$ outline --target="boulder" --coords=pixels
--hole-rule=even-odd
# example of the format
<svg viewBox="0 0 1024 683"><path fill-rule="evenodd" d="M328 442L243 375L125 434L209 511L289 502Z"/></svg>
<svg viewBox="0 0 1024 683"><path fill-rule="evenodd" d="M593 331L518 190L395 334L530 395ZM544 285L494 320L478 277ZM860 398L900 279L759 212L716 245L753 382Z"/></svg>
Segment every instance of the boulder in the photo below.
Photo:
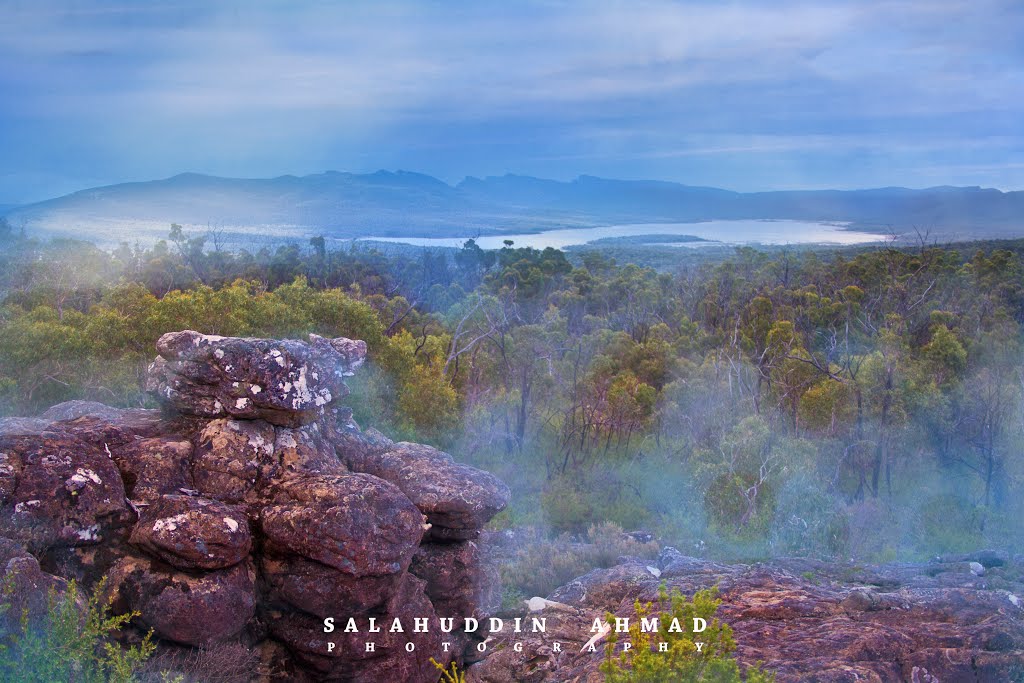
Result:
<svg viewBox="0 0 1024 683"><path fill-rule="evenodd" d="M179 495L164 495L153 504L144 508L130 538L130 542L143 550L177 568L210 570L227 568L240 562L247 557L253 545L244 509L204 498Z"/></svg>
<svg viewBox="0 0 1024 683"><path fill-rule="evenodd" d="M345 474L348 470L337 457L333 447L323 436L319 424L313 423L299 428L277 427L275 431L274 454L276 469L265 476L265 480L286 478L292 475L301 473L316 474Z"/></svg>
<svg viewBox="0 0 1024 683"><path fill-rule="evenodd" d="M338 614L333 633L324 633L323 620L300 612L269 611L265 618L274 637L283 642L301 663L319 673L317 680L343 680L369 683L379 681L401 681L405 683L436 683L439 674L429 661L430 655L445 661L441 645L442 636L451 637L440 632L440 623L424 590L424 582L410 575L406 575L395 598L393 610L375 617L380 633L369 633L369 617L355 619L359 632L344 632L348 617ZM413 623L416 618L427 619L427 632L415 632ZM403 627L401 633L390 630L396 618ZM374 642L374 648L370 652L366 647L366 642ZM406 651L407 643L412 643L414 651ZM329 643L334 645L329 653Z"/></svg>
<svg viewBox="0 0 1024 683"><path fill-rule="evenodd" d="M255 571L251 562L244 562L227 569L196 574L164 570L153 560L129 556L122 559L112 567L108 587L115 610L120 613L135 610L141 613L140 621L161 638L192 646L206 646L229 639L240 633L255 613L256 599L254 587Z"/></svg>
<svg viewBox="0 0 1024 683"><path fill-rule="evenodd" d="M202 495L233 503L253 500L262 473L274 471L274 447L276 436L273 426L263 421L248 421L229 419L218 419L208 423L198 436L191 474L195 489Z"/></svg>
<svg viewBox="0 0 1024 683"><path fill-rule="evenodd" d="M276 425L294 427L314 421L324 414L325 407L348 393L343 380L365 356L365 343L344 339L328 340L312 334L309 341L257 339L204 335L191 330L164 334L157 343L159 355L148 370L147 389L166 405L182 413L208 418L262 419Z"/></svg>
<svg viewBox="0 0 1024 683"><path fill-rule="evenodd" d="M356 616L380 611L389 606L404 576L400 571L384 574L357 576L299 556L280 557L264 554L260 561L261 574L267 586L267 595L272 602L287 605L321 618L339 616L339 606L344 605L345 616Z"/></svg>
<svg viewBox="0 0 1024 683"><path fill-rule="evenodd" d="M352 418L350 410L334 409L330 419L325 422L331 427L328 437L334 446L338 459L353 471L366 472L370 461L395 448L395 444L392 440L373 428L362 431Z"/></svg>
<svg viewBox="0 0 1024 683"><path fill-rule="evenodd" d="M37 418L19 417L7 417L5 418L0 418L0 436L33 435L41 432L49 426L49 421Z"/></svg>
<svg viewBox="0 0 1024 683"><path fill-rule="evenodd" d="M48 430L33 436L0 436L0 452L5 456L0 464L0 496L4 501L0 517L0 533L23 542L31 553L41 553L54 546L71 546L95 544L131 521L133 516L127 505L123 483L119 471L109 456L66 432Z"/></svg>
<svg viewBox="0 0 1024 683"><path fill-rule="evenodd" d="M496 514L505 508L510 498L510 491L505 484L489 473L468 466L455 463L451 456L430 446L401 441L392 449L374 457L366 458L361 465L361 471L380 477L398 486L426 516L430 524L454 530L478 530Z"/></svg>
<svg viewBox="0 0 1024 683"><path fill-rule="evenodd" d="M459 543L423 543L415 554L409 571L426 582L426 591L439 617L453 617L460 620L465 617L473 617L481 620L496 613L501 605L500 577L496 566L487 562L479 544L471 541Z"/></svg>
<svg viewBox="0 0 1024 683"><path fill-rule="evenodd" d="M486 564L474 539L488 519L508 502L508 489L488 474L459 464L437 449L396 443L374 430L359 430L349 409L333 405L347 390L343 380L365 357L365 343L311 336L308 342L211 337L188 331L163 336L147 381L163 405L161 410L121 409L81 400L55 405L38 418L0 419L0 537L0 570L19 593L11 603L35 617L45 614L48 590L65 591L67 579L76 579L89 592L107 575L105 589L115 614L140 612L123 638L131 643L151 629L162 652L190 662L195 647L210 652L257 650L262 679L430 682L439 677L429 658L466 660L467 646L485 635L461 632L461 624L442 633L438 610L448 618L491 616L498 604L496 567ZM364 619L361 633L322 633L325 617ZM381 634L368 634L370 617L387 627ZM396 617L405 623L401 633L389 628ZM415 627L422 618L431 624L425 633Z"/></svg>
<svg viewBox="0 0 1024 683"><path fill-rule="evenodd" d="M51 595L59 596L64 594L68 586L65 580L42 571L37 559L26 551L21 544L6 538L0 538L0 583L4 588L0 601L5 607L0 613L0 644L9 646L10 642L4 642L9 635L22 633L22 615L27 618L29 624L38 624L47 614Z"/></svg>
<svg viewBox="0 0 1024 683"><path fill-rule="evenodd" d="M121 473L129 499L139 504L151 504L166 494L175 494L194 488L190 468L193 447L191 442L172 437L158 437L137 440L124 447L112 450L112 456Z"/></svg>
<svg viewBox="0 0 1024 683"><path fill-rule="evenodd" d="M405 572L422 537L425 527L422 514L394 485L363 473L339 475L298 475L281 482L268 492L268 503L260 512L259 525L265 540L265 550L279 556L298 555L355 576L388 575Z"/></svg>
<svg viewBox="0 0 1024 683"><path fill-rule="evenodd" d="M119 420L124 411L118 408L114 408L98 402L81 400L73 400L54 405L40 415L40 419L50 422L70 421L86 416L96 417L109 422Z"/></svg>

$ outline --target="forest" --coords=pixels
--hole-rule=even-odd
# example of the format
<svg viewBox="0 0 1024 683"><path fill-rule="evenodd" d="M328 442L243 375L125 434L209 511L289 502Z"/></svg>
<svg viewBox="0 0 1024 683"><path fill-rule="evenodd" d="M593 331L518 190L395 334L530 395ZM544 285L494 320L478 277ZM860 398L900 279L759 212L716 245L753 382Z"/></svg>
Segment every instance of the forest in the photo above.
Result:
<svg viewBox="0 0 1024 683"><path fill-rule="evenodd" d="M469 239L462 249L383 252L357 244L332 250L321 237L254 252L228 250L214 233L193 236L174 224L165 239L148 248L126 244L108 252L80 240L35 240L2 224L0 236L0 415L32 415L59 401L80 397L120 406L155 406L141 388L158 336L180 328L234 336L302 337L311 332L365 339L371 359L351 381L355 421L395 437L435 444L463 461L489 469L513 486L513 504L492 523L498 529L528 529L544 538L593 538L609 525L654 536L692 554L727 560L796 555L878 561L913 559L990 547L1019 549L1024 538L1024 240L943 245L926 241L826 250L736 248L723 255L682 259L673 267L661 253L658 269L625 261L613 249L566 252L515 247L486 252Z"/></svg>

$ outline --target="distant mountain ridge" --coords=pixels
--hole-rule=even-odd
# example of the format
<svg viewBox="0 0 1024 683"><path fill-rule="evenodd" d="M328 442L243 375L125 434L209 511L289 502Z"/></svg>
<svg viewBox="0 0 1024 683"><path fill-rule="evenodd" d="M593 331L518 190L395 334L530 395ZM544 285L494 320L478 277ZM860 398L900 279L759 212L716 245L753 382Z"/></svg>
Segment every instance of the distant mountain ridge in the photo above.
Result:
<svg viewBox="0 0 1024 683"><path fill-rule="evenodd" d="M316 233L341 238L376 236L465 236L630 223L673 223L723 219L787 219L827 222L847 222L857 229L884 232L928 230L947 239L1024 236L1024 192L1005 192L977 187L887 188L857 190L781 191L747 193L661 181L631 181L582 176L568 182L508 174L482 178L468 177L454 186L428 175L405 171L358 174L331 171L299 177L289 175L265 179L239 179L184 173L167 179L99 187L16 208L7 215L9 220L35 233L79 236L114 241L162 237L172 222L195 226L214 226L234 234L301 237Z"/></svg>

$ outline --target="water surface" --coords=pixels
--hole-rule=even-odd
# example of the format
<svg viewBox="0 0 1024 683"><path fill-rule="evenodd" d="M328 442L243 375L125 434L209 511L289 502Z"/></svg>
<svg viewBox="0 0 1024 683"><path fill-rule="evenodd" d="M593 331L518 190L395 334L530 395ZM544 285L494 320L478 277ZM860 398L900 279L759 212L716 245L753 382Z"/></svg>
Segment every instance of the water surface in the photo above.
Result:
<svg viewBox="0 0 1024 683"><path fill-rule="evenodd" d="M657 244L669 248L690 248L707 246L711 243L734 245L743 244L783 245L790 244L826 244L849 245L880 241L885 238L881 235L849 230L841 223L819 223L789 220L716 220L696 223L652 223L552 230L529 234L499 234L474 237L478 245L486 249L496 249L504 246L504 240L512 240L515 246L541 249L548 247L560 249L583 244L600 239L654 235L694 236L706 241L683 241ZM421 238L417 237L365 237L369 240L438 247L461 247L468 237Z"/></svg>

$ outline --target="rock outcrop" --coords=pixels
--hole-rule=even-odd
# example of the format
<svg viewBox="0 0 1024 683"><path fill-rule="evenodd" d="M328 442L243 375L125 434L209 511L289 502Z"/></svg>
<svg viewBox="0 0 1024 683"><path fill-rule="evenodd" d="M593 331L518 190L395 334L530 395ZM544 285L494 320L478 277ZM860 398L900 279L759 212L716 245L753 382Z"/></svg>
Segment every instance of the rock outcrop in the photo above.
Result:
<svg viewBox="0 0 1024 683"><path fill-rule="evenodd" d="M1011 559L992 552L915 564L870 565L782 559L754 565L728 565L686 556L672 548L664 548L656 561L623 557L615 567L595 570L552 592L549 602L534 600L536 611L499 615L509 619L515 616L547 617L547 632L498 633L488 650L494 654L469 668L467 680L473 683L603 682L599 669L607 640L599 639L594 653L585 650L595 619L604 620L609 612L620 617L635 617L634 603L658 602L660 585L686 594L718 585L723 603L717 616L732 627L741 664L764 662L766 668L776 672L778 683L813 681L824 683L898 683L933 680L963 683L1000 683L1024 680L1024 558ZM971 573L970 561L987 567L983 578Z"/></svg>
<svg viewBox="0 0 1024 683"><path fill-rule="evenodd" d="M490 616L496 608L497 578L472 541L485 523L508 503L509 490L491 475L457 463L445 453L418 444L395 443L371 429L364 433L335 402L348 393L343 380L364 360L364 342L311 336L309 341L225 338L184 331L162 336L147 384L164 410L122 410L81 400L55 406L39 417L0 420L0 570L28 592L20 599L34 614L45 608L45 590L60 590L71 577L91 586L103 575L116 611L140 611L138 626L172 647L204 647L232 641L260 651L264 679L435 682L438 675L429 658L462 660L462 651L482 636L439 629L440 616ZM381 624L404 623L404 632L369 633L369 618ZM433 625L424 633L413 629L416 618ZM361 624L358 633L344 628L351 617ZM334 617L338 626L326 634L324 619Z"/></svg>
<svg viewBox="0 0 1024 683"><path fill-rule="evenodd" d="M205 335L191 330L162 335L157 344L159 355L150 367L147 388L161 399L181 412L207 418L230 417L241 419L262 419L272 424L293 427L312 422L322 416L326 406L348 393L343 378L363 361L366 351L365 343L346 339L330 340L312 334L308 343L292 340L248 339Z"/></svg>

